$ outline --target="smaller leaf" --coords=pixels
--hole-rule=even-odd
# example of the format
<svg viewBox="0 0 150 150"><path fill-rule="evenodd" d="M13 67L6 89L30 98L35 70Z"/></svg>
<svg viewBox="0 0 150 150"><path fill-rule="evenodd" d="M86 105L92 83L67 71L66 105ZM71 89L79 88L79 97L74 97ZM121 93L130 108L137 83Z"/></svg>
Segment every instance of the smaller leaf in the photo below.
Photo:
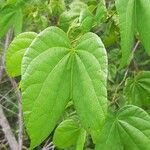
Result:
<svg viewBox="0 0 150 150"><path fill-rule="evenodd" d="M22 9L18 9L18 11L17 11L15 16L15 20L17 20L14 24L14 31L15 35L17 35L21 33L22 29L23 18Z"/></svg>
<svg viewBox="0 0 150 150"><path fill-rule="evenodd" d="M121 46L122 56L120 64L120 69L126 66L130 61L130 57L131 51L133 47L134 43L134 35L136 26L135 21L135 1L133 0L116 0L116 7L118 15L119 20L119 24L121 40Z"/></svg>
<svg viewBox="0 0 150 150"><path fill-rule="evenodd" d="M150 1L148 0L139 0L136 2L136 6L137 14L136 13L137 19L136 18L137 22L137 31L138 29L140 39L148 55L150 56L150 41L149 43L150 37L150 24L149 26L150 22Z"/></svg>
<svg viewBox="0 0 150 150"><path fill-rule="evenodd" d="M83 150L86 138L86 131L83 129L81 129L80 134L77 141L76 146L76 150Z"/></svg>
<svg viewBox="0 0 150 150"><path fill-rule="evenodd" d="M124 89L124 91L125 99L130 103L140 106L150 107L150 79L149 81L150 77L150 72L148 71L143 71L139 73L133 78L128 78L126 81L126 85Z"/></svg>
<svg viewBox="0 0 150 150"><path fill-rule="evenodd" d="M9 7L4 7L4 8L0 10L0 30L1 28L0 33L0 38L2 38L12 25L14 21L15 12L13 8L8 6Z"/></svg>
<svg viewBox="0 0 150 150"><path fill-rule="evenodd" d="M100 133L99 139L98 139L95 150L101 150L99 149L108 150L149 150L150 148L150 118L149 114L142 109L136 106L132 105L128 105L119 110L118 112L114 114L110 114L101 132Z"/></svg>
<svg viewBox="0 0 150 150"><path fill-rule="evenodd" d="M94 16L93 15L89 10L90 9L86 8L80 13L79 21L81 25L80 26L81 31L84 33L88 32L88 30L89 32L91 28L92 28L94 20Z"/></svg>
<svg viewBox="0 0 150 150"><path fill-rule="evenodd" d="M70 25L71 24L73 23L75 19L79 18L80 14L87 6L86 4L78 0L74 1L69 5L70 10L69 8L69 11L67 11L63 12L60 16L59 23L60 27L65 31L67 31Z"/></svg>
<svg viewBox="0 0 150 150"><path fill-rule="evenodd" d="M66 148L76 144L77 142L77 147L83 147L84 144L83 144L82 140L85 139L85 130L80 127L79 126L77 122L74 121L76 120L70 119L63 121L56 129L54 134L53 141L55 145L61 148ZM78 148L77 148L77 150L82 150ZM80 136L81 134L81 138Z"/></svg>
<svg viewBox="0 0 150 150"><path fill-rule="evenodd" d="M103 0L101 0L98 5L96 11L95 17L97 24L99 24L103 22L106 18L107 14L106 6L105 5L105 1Z"/></svg>
<svg viewBox="0 0 150 150"><path fill-rule="evenodd" d="M10 74L8 75L12 77L19 76L21 73L21 64L22 58L26 49L27 49L36 36L37 34L33 32L25 32L23 33L22 33L15 38L10 45L8 49L8 51L6 55L6 67L7 73Z"/></svg>
<svg viewBox="0 0 150 150"><path fill-rule="evenodd" d="M65 9L65 4L64 0L50 0L50 5L52 10L52 14L55 16L59 16Z"/></svg>
<svg viewBox="0 0 150 150"><path fill-rule="evenodd" d="M81 27L82 32L84 33L89 32L92 27L94 19L93 21L93 17L89 17L91 16L87 17L86 17L82 23L80 29Z"/></svg>

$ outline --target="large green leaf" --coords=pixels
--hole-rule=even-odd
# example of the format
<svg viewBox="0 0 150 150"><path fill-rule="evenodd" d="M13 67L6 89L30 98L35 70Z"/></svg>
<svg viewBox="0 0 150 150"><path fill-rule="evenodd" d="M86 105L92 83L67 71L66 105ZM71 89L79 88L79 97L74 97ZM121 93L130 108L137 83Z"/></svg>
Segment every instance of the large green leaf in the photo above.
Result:
<svg viewBox="0 0 150 150"><path fill-rule="evenodd" d="M75 47L72 47L69 40L64 32L60 29L56 27L51 27L46 29L37 36L28 49L25 54L23 59L22 68L22 83L23 105L24 114L25 122L27 129L29 135L31 139L31 148L35 147L45 139L55 127L56 123L64 111L65 107L70 99L74 100L73 101L83 127L95 137L96 133L98 133L101 127L104 122L107 109L107 92L106 88L107 70L107 58L105 49L99 37L92 33L88 33L83 36L79 41Z"/></svg>
<svg viewBox="0 0 150 150"><path fill-rule="evenodd" d="M10 45L9 46L8 51L7 49L6 60L6 69L9 75L9 76L13 77L21 75L21 66L22 58L25 52L25 51L29 46L33 40L36 36L37 34L33 32L24 32L26 33L22 33L15 38L14 39Z"/></svg>
<svg viewBox="0 0 150 150"><path fill-rule="evenodd" d="M129 64L130 60L131 51L133 47L134 37L134 35L137 31L139 34L140 39L146 50L149 55L150 55L150 25L149 27L150 21L150 0L117 0L116 3L116 5L119 17L120 26L121 40L122 56L121 63L120 67L124 67L125 65Z"/></svg>
<svg viewBox="0 0 150 150"><path fill-rule="evenodd" d="M84 130L85 129L83 129L79 126L78 122L74 122L76 121L72 119L69 119L64 121L56 128L53 139L53 143L57 146L61 148L66 148L77 144L77 146L81 145L81 146L80 150L84 149L83 148L83 145L81 141L81 144L78 142L80 138L81 135L81 138L85 139L86 138L82 136L82 134L86 135Z"/></svg>
<svg viewBox="0 0 150 150"><path fill-rule="evenodd" d="M149 81L150 77L150 72L148 71L143 71L139 73L133 78L128 78L126 82L126 84L124 90L125 99L130 103L141 106L150 107L150 79Z"/></svg>
<svg viewBox="0 0 150 150"><path fill-rule="evenodd" d="M104 126L104 127L101 133L95 149L98 150L102 149L105 150L149 150L150 148L150 117L145 111L138 107L137 106L129 105L130 106L126 106L121 109L116 113L114 115L110 115Z"/></svg>

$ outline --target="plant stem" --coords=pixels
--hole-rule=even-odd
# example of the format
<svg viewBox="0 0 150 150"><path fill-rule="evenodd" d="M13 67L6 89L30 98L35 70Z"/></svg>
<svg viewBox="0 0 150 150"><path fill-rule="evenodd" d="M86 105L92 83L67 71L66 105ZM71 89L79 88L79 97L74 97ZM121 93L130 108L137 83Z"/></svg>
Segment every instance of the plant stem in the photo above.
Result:
<svg viewBox="0 0 150 150"><path fill-rule="evenodd" d="M4 113L1 104L0 106L0 126L1 126L5 136L8 142L9 146L11 150L18 150L18 144L15 137L12 132L11 129L11 128L7 119ZM5 40L3 53L0 59L0 80L1 82L4 71L4 60L7 48L10 42L12 36L12 32L13 31L9 30L6 36L6 39Z"/></svg>

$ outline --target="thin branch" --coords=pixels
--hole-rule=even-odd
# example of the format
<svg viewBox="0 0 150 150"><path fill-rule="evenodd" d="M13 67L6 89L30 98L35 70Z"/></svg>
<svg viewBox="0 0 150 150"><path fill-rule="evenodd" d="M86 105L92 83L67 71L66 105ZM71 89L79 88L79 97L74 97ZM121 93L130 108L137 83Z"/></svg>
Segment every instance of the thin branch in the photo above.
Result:
<svg viewBox="0 0 150 150"><path fill-rule="evenodd" d="M131 63L131 60L130 63L128 65L124 74L124 76L122 80L116 88L114 94L113 99L112 97L112 101L109 106L114 105L112 104L116 103L116 98L118 91L120 87L125 81L127 77L129 71L129 67ZM134 53L138 47L138 46L140 42L141 41L137 41L132 51L132 57ZM119 105L118 102L117 105Z"/></svg>
<svg viewBox="0 0 150 150"><path fill-rule="evenodd" d="M18 143L19 145L18 150L22 150L23 142L23 122L22 115L23 117L22 110L22 98L21 93L19 89L17 89L18 87L18 85L16 81L14 80L16 79L10 78L11 84L12 82L13 89L15 89L16 96L18 101L18 112L19 110L18 115L19 128L18 137Z"/></svg>
<svg viewBox="0 0 150 150"><path fill-rule="evenodd" d="M3 95L0 94L0 98L1 96L0 101L0 102L4 99L10 103L17 108L19 107L13 102L6 97L13 89L14 88L11 89L6 93Z"/></svg>
<svg viewBox="0 0 150 150"><path fill-rule="evenodd" d="M55 147L52 142L51 143L49 138L44 145L42 149L43 150L54 150Z"/></svg>
<svg viewBox="0 0 150 150"><path fill-rule="evenodd" d="M5 136L9 144L9 146L11 149L12 150L18 150L18 144L16 140L14 135L13 134L11 130L11 128L7 119L4 113L1 104L0 106L0 126L1 126ZM3 54L0 59L0 83L1 81L3 76L4 70L4 59L8 45L9 45L11 37L12 37L12 32L13 31L9 30L6 36L4 47L3 52Z"/></svg>

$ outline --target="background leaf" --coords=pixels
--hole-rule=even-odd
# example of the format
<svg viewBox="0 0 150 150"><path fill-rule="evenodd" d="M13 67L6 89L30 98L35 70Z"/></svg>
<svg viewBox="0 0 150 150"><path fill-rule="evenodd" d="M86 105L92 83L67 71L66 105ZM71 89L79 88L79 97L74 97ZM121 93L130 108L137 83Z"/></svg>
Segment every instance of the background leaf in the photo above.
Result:
<svg viewBox="0 0 150 150"><path fill-rule="evenodd" d="M131 51L133 46L134 38L135 33L139 32L139 37L141 41L145 48L146 52L150 55L150 46L149 42L150 38L150 32L149 34L150 29L149 25L150 23L150 19L149 21L150 15L150 1L148 0L137 0L139 1L133 0L125 0L127 1L121 0L117 0L116 3L117 10L119 18L120 31L121 35L121 41L122 57L121 61L120 68L122 68L128 64L130 63ZM139 19L140 18L142 19Z"/></svg>
<svg viewBox="0 0 150 150"><path fill-rule="evenodd" d="M116 6L118 14L119 19L119 23L121 38L121 45L122 55L120 64L120 68L122 68L128 64L129 64L130 60L130 56L134 41L134 35L136 26L135 19L135 1L133 0L117 0L116 2Z"/></svg>
<svg viewBox="0 0 150 150"><path fill-rule="evenodd" d="M21 64L23 56L26 50L29 46L36 36L37 34L33 32L25 32L23 33L22 33L15 38L9 46L8 50L6 51L8 51L6 55L6 68L7 72L9 75L9 76L13 77L21 75Z"/></svg>
<svg viewBox="0 0 150 150"><path fill-rule="evenodd" d="M21 8L18 5L18 7L15 5L6 5L4 8L0 9L0 30L1 28L0 34L0 38L2 38L10 28L14 28L15 32L15 35L19 34L22 30L22 22L23 16Z"/></svg>
<svg viewBox="0 0 150 150"><path fill-rule="evenodd" d="M143 71L139 72L134 78L128 78L126 82L126 84L124 90L125 99L130 103L134 104L139 106L150 107L150 79L149 81L150 77L150 72L148 71Z"/></svg>
<svg viewBox="0 0 150 150"><path fill-rule="evenodd" d="M100 0L100 1L97 6L95 17L96 21L98 25L102 23L106 18L107 14L107 10L105 5L105 1L104 0Z"/></svg>
<svg viewBox="0 0 150 150"><path fill-rule="evenodd" d="M142 43L143 44L146 51L150 56L150 41L149 43L150 39L150 25L149 27L150 21L150 1L148 0L138 0L136 3L136 11L137 9L136 13L137 13L136 15L137 19L136 17L137 25L137 31L138 29L140 39Z"/></svg>
<svg viewBox="0 0 150 150"><path fill-rule="evenodd" d="M106 122L104 127L101 133L95 149L98 150L102 149L107 150L126 150L130 149L135 150L149 150L150 146L150 117L145 111L138 107L131 105L127 105L129 106L125 106L121 109L115 114L114 115L110 115L107 121Z"/></svg>

